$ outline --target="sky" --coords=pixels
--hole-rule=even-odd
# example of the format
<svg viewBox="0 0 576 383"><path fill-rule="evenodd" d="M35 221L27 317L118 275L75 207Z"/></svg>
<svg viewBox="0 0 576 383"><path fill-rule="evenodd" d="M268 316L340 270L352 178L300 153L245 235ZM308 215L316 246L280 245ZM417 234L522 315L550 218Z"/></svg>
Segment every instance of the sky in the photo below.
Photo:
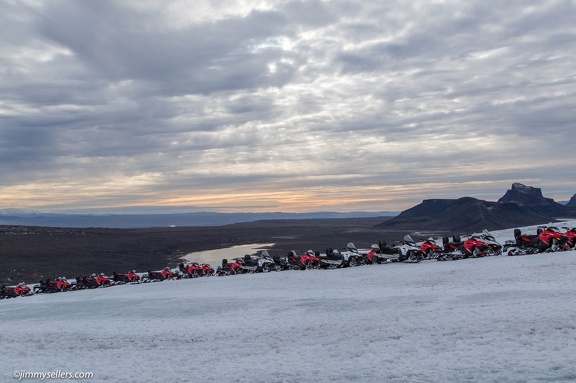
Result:
<svg viewBox="0 0 576 383"><path fill-rule="evenodd" d="M328 270L287 271L220 277L205 277L49 294L39 294L0 301L0 318L6 331L1 331L0 378L6 382L37 382L41 379L19 379L29 373L89 373L93 378L73 381L98 382L131 382L298 383L302 382L435 383L455 382L511 383L574 382L576 378L576 333L574 303L576 296L575 251L518 256L498 256L442 262L425 260L417 264L395 263ZM492 233L500 243L513 238L512 229ZM522 232L535 233L533 228Z"/></svg>
<svg viewBox="0 0 576 383"><path fill-rule="evenodd" d="M192 211L402 211L430 198L456 198L468 196L495 202L515 181L542 189L544 196L565 202L576 193L573 132L576 127L576 1L570 0L474 1L372 1L350 0L271 1L265 0L126 1L0 0L0 208L21 208L63 212L114 211L126 206L141 210L151 206Z"/></svg>

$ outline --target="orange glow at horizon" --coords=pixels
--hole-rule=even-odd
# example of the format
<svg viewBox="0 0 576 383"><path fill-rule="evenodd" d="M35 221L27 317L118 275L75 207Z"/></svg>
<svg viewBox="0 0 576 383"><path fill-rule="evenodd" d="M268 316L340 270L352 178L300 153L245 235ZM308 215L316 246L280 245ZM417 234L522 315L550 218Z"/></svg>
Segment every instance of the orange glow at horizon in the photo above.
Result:
<svg viewBox="0 0 576 383"><path fill-rule="evenodd" d="M429 198L456 198L464 196L466 190L478 189L489 184L493 186L493 182L471 182L467 183L451 184L430 183L426 184L365 186L311 187L294 190L267 190L263 188L253 191L235 191L215 189L199 191L192 196L179 190L163 191L162 196L150 189L128 188L126 195L119 192L117 184L113 189L104 184L87 189L55 184L53 188L37 185L21 185L17 187L0 189L4 204L0 208L21 208L58 210L89 209L94 208L111 210L122 207L188 207L225 212L249 211L254 212L269 212L350 211L402 211L412 207ZM502 194L509 186L509 181L502 181ZM448 191L457 196L460 189L464 194L454 197L446 196Z"/></svg>

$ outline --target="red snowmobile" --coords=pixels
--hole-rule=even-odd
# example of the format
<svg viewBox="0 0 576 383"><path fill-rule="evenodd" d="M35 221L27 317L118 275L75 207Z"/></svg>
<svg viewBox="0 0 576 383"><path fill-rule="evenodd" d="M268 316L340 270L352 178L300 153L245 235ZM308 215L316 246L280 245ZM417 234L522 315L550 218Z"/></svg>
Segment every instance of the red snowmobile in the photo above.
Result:
<svg viewBox="0 0 576 383"><path fill-rule="evenodd" d="M537 227L537 234L523 234L520 229L514 229L514 241L509 240L505 242L504 251L508 250L507 251L507 255L511 256L538 253L539 251L539 242L540 244L539 234L543 231L542 227Z"/></svg>
<svg viewBox="0 0 576 383"><path fill-rule="evenodd" d="M173 271L172 272L168 266L161 271L153 271L149 269L147 273L142 276L142 282L146 282L163 281L168 279L172 279L176 278L176 274Z"/></svg>
<svg viewBox="0 0 576 383"><path fill-rule="evenodd" d="M187 269L187 273L189 277L194 278L204 276L204 273L202 267L199 263L193 262L195 263L190 264Z"/></svg>
<svg viewBox="0 0 576 383"><path fill-rule="evenodd" d="M188 265L183 263L179 264L179 269L182 276L189 278L193 278L205 276L210 276L214 275L214 269L208 264L201 264L194 262Z"/></svg>
<svg viewBox="0 0 576 383"><path fill-rule="evenodd" d="M545 227L539 235L539 238L542 244L541 248L545 252L551 252L558 251L562 250L568 241L568 236L561 232L557 227L553 226L548 226L550 227Z"/></svg>
<svg viewBox="0 0 576 383"><path fill-rule="evenodd" d="M321 260L318 253L318 255L311 250L308 250L307 252L300 256L293 250L288 253L287 258L288 263L291 265L292 269L297 270L303 270L307 269L318 268L320 264Z"/></svg>
<svg viewBox="0 0 576 383"><path fill-rule="evenodd" d="M222 259L222 261L221 266L217 266L216 274L217 276L221 276L234 275L242 273L242 263L237 259L233 260L235 261L231 263L229 263L227 259Z"/></svg>
<svg viewBox="0 0 576 383"><path fill-rule="evenodd" d="M365 254L364 259L364 263L369 264L379 264L391 261L381 253L381 249L379 245L375 244L373 244L368 252Z"/></svg>
<svg viewBox="0 0 576 383"><path fill-rule="evenodd" d="M203 275L202 273L202 269L199 263L195 262L189 264L180 263L179 266L180 277L183 278L195 278Z"/></svg>
<svg viewBox="0 0 576 383"><path fill-rule="evenodd" d="M136 270L132 270L125 274L119 274L115 271L114 270L112 279L115 284L136 283L140 283L140 276L134 271Z"/></svg>
<svg viewBox="0 0 576 383"><path fill-rule="evenodd" d="M462 249L463 243L459 235L453 235L452 240L449 239L449 237L445 236L442 239L443 245L441 253L435 258L439 261L452 260L458 260L463 258L463 253Z"/></svg>
<svg viewBox="0 0 576 383"><path fill-rule="evenodd" d="M544 226L537 227L537 235L530 235L522 234L520 229L514 229L514 233L515 241L514 245L508 243L508 247L512 247L508 251L509 256L532 254L546 252L551 252L558 251L565 247L568 241L569 237L563 233L556 227L552 226L548 227Z"/></svg>
<svg viewBox="0 0 576 383"><path fill-rule="evenodd" d="M6 285L2 285L0 288L0 299L7 299L21 296L25 296L32 295L31 289L23 281L17 285L10 287Z"/></svg>
<svg viewBox="0 0 576 383"><path fill-rule="evenodd" d="M99 275L93 274L89 276L76 277L76 289L89 289L101 287L107 287L112 285L112 281L102 273Z"/></svg>
<svg viewBox="0 0 576 383"><path fill-rule="evenodd" d="M428 259L437 259L437 258L442 252L442 248L438 245L434 239L431 237L424 241L420 244L420 248L424 254L425 258Z"/></svg>
<svg viewBox="0 0 576 383"><path fill-rule="evenodd" d="M573 228L563 227L564 231L565 230L564 234L567 238L566 243L563 248L563 250L567 250L574 249L576 245L576 228Z"/></svg>
<svg viewBox="0 0 576 383"><path fill-rule="evenodd" d="M68 291L72 289L73 287L71 283L67 281L67 279L63 277L59 277L52 281L49 278L45 280L40 280L39 284L34 286L33 289L35 293L48 293Z"/></svg>
<svg viewBox="0 0 576 383"><path fill-rule="evenodd" d="M200 265L202 268L203 276L213 276L215 275L215 271L213 267L209 264L205 263L203 263Z"/></svg>
<svg viewBox="0 0 576 383"><path fill-rule="evenodd" d="M465 240L462 244L461 250L463 254L462 256L463 258L476 257L482 257L488 254L490 247L486 242L482 240L480 236L476 235L472 235L472 236Z"/></svg>

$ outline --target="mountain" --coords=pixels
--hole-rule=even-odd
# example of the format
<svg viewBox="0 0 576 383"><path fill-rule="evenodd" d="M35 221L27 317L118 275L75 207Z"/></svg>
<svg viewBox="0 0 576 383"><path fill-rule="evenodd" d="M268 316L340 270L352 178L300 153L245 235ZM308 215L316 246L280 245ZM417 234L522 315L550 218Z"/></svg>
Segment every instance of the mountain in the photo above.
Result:
<svg viewBox="0 0 576 383"><path fill-rule="evenodd" d="M36 216L43 215L43 213L39 211L27 209L5 208L7 209L0 209L0 216L26 217Z"/></svg>
<svg viewBox="0 0 576 383"><path fill-rule="evenodd" d="M541 213L554 218L560 218L574 215L576 209L570 207L556 202L553 199L544 197L540 188L536 188L531 186L527 186L520 183L513 183L511 189L506 192L504 196L499 199L498 202L509 202L518 204L528 206Z"/></svg>
<svg viewBox="0 0 576 383"><path fill-rule="evenodd" d="M565 206L573 208L576 208L576 194L570 199L571 200L567 202Z"/></svg>
<svg viewBox="0 0 576 383"><path fill-rule="evenodd" d="M377 227L411 230L448 230L470 232L486 229L491 230L509 227L541 224L553 221L557 218L576 218L576 206L576 194L568 205L559 204L552 199L544 197L540 188L536 188L518 183L513 183L511 188L496 202L491 202L468 197L464 197L457 199L436 199L424 200L421 204L402 212L397 216L376 226Z"/></svg>
<svg viewBox="0 0 576 383"><path fill-rule="evenodd" d="M490 230L501 229L509 227L541 224L549 221L550 217L531 208L514 203L508 203L490 202L470 197L463 197L458 199L433 199L425 200L420 204L399 214L398 216L378 225L379 227L412 230L446 230L470 232L486 229Z"/></svg>

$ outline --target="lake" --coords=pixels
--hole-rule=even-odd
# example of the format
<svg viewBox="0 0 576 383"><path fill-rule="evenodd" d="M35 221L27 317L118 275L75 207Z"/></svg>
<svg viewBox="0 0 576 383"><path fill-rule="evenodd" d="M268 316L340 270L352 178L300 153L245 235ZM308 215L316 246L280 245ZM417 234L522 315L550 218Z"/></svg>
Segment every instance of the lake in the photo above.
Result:
<svg viewBox="0 0 576 383"><path fill-rule="evenodd" d="M254 254L260 250L264 250L275 244L273 243L267 243L265 244L252 244L242 245L225 248L197 252L186 254L182 259L189 262L205 263L216 266L221 264L223 258L230 260L234 258L242 257L246 254Z"/></svg>

